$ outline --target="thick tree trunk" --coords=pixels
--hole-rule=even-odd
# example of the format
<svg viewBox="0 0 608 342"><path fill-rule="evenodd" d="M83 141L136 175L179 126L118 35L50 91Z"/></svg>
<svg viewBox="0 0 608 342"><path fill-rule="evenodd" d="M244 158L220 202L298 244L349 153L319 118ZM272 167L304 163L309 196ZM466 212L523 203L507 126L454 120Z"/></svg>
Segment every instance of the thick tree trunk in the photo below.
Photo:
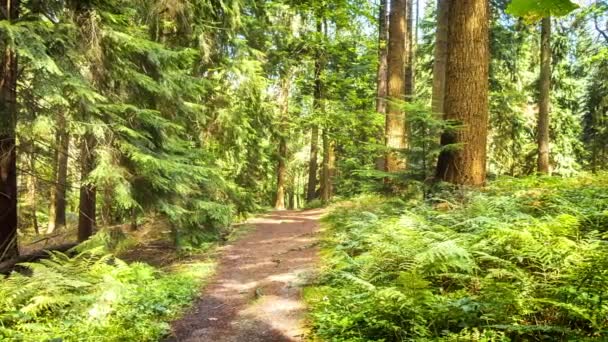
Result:
<svg viewBox="0 0 608 342"><path fill-rule="evenodd" d="M55 182L51 190L51 196L49 214L49 221L47 229L47 234L51 234L57 229L64 227L66 223L66 203L67 179L68 165L69 143L70 137L67 128L67 121L64 113L59 113L57 120L56 145L56 149L54 162L54 168Z"/></svg>
<svg viewBox="0 0 608 342"><path fill-rule="evenodd" d="M323 134L323 161L322 182L323 180L322 189L322 199L323 203L329 203L333 196L333 179L335 171L335 143L329 136L326 129Z"/></svg>
<svg viewBox="0 0 608 342"><path fill-rule="evenodd" d="M448 28L450 0L437 0L437 23L433 70L432 99L432 111L438 115L443 116L444 112L445 86L446 80L447 61L448 53Z"/></svg>
<svg viewBox="0 0 608 342"><path fill-rule="evenodd" d="M317 198L317 190L318 156L319 134L319 128L317 123L314 123L311 129L311 142L308 179L307 192L307 201L309 202ZM323 86L321 78L322 70L323 70L322 53L318 47L317 49L315 63L314 80L313 109L317 115L322 107L322 98ZM317 22L317 34L320 35L323 33L322 24L320 18Z"/></svg>
<svg viewBox="0 0 608 342"><path fill-rule="evenodd" d="M388 63L387 59L388 51L388 0L381 0L380 3L378 18L378 29L379 33L378 46L378 59L377 82L377 90L376 111L382 115L386 115L387 106L388 80ZM375 164L377 170L383 171L385 168L385 160L384 156L377 156ZM378 140L383 142L384 138L384 130L380 130L378 134Z"/></svg>
<svg viewBox="0 0 608 342"><path fill-rule="evenodd" d="M385 137L386 145L388 150L385 161L385 169L388 173L402 170L406 168L406 162L399 152L406 148L406 130L405 115L399 102L403 101L405 93L405 75L404 73L406 53L406 18L407 0L393 0L391 4L389 23L388 68L388 96L391 101L388 106L386 118Z"/></svg>
<svg viewBox="0 0 608 342"><path fill-rule="evenodd" d="M81 144L81 151L80 155L81 161L81 182L79 204L78 241L81 242L87 240L93 233L96 222L96 188L94 184L90 182L89 177L94 168L94 150L96 142L94 136L88 131L83 138Z"/></svg>
<svg viewBox="0 0 608 342"><path fill-rule="evenodd" d="M457 148L446 149L440 154L437 170L437 177L441 180L461 185L481 185L485 182L486 174L486 161L488 113L489 38L489 16L488 0L452 1L449 12L448 50L445 97L445 119L460 122L463 127L459 128L454 132L447 132L442 135L441 140L442 147L451 144L459 144Z"/></svg>
<svg viewBox="0 0 608 342"><path fill-rule="evenodd" d="M9 259L18 255L17 234L17 200L18 196L17 185L16 158L16 136L17 106L16 102L18 65L16 52L9 47L5 47L2 56L0 68L0 261ZM14 21L18 19L20 2L16 0L0 0L0 20Z"/></svg>
<svg viewBox="0 0 608 342"><path fill-rule="evenodd" d="M286 164L288 150L287 145L288 123L289 99L289 90L290 84L289 79L289 75L285 75L283 80L281 82L281 86L279 98L280 112L280 128L279 143L278 158L279 158L277 170L277 185L275 209L280 210L285 210L285 201L287 169Z"/></svg>
<svg viewBox="0 0 608 342"><path fill-rule="evenodd" d="M539 100L538 134L537 138L538 144L538 156L537 171L541 174L550 174L550 163L549 158L550 148L549 144L550 98L551 76L551 61L552 57L551 46L551 19L548 17L542 19L541 38L541 64L540 77Z"/></svg>

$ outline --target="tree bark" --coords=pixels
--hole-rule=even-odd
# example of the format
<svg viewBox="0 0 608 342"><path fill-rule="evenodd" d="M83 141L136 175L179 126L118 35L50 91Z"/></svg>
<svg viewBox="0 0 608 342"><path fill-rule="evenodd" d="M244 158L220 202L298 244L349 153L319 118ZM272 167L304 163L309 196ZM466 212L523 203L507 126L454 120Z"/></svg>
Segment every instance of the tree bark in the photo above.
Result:
<svg viewBox="0 0 608 342"><path fill-rule="evenodd" d="M89 176L94 168L95 159L94 157L95 139L91 132L87 132L82 139L80 156L81 160L81 182L79 204L78 241L82 242L88 239L93 233L96 222L96 189L95 184L91 183Z"/></svg>
<svg viewBox="0 0 608 342"><path fill-rule="evenodd" d="M415 92L414 73L414 17L413 10L414 6L413 1L415 0L408 0L406 6L406 21L407 25L406 32L406 40L405 44L406 48L405 75L405 98L408 102L412 100Z"/></svg>
<svg viewBox="0 0 608 342"><path fill-rule="evenodd" d="M386 115L387 108L388 78L388 63L387 59L388 51L388 0L381 0L380 2L378 18L378 30L379 34L378 45L378 59L377 82L377 89L376 112L382 115ZM377 170L383 171L385 168L385 157L380 155L376 159L375 165ZM381 129L378 134L378 141L384 141L384 133Z"/></svg>
<svg viewBox="0 0 608 342"><path fill-rule="evenodd" d="M317 198L317 190L318 156L319 134L319 128L317 123L314 123L311 129L311 142L308 179L307 192L307 201L309 202ZM319 47L317 47L315 64L314 77L313 109L316 115L321 110L322 104L322 98L323 86L321 78L321 74L323 70L322 53ZM323 33L321 19L317 20L317 34L320 35Z"/></svg>
<svg viewBox="0 0 608 342"><path fill-rule="evenodd" d="M406 162L399 152L406 148L406 131L405 114L402 109L400 103L404 99L405 91L405 75L404 73L406 53L406 18L407 0L394 0L391 4L389 23L389 40L387 61L388 63L388 96L391 101L388 106L386 118L385 137L386 145L388 150L385 160L385 169L388 173L406 169Z"/></svg>
<svg viewBox="0 0 608 342"><path fill-rule="evenodd" d="M540 76L539 101L538 134L537 138L538 146L538 151L537 170L539 174L550 174L550 162L549 158L550 148L549 144L550 106L551 70L551 61L552 57L551 44L551 19L548 17L542 19L541 27L541 54L540 61L541 65Z"/></svg>
<svg viewBox="0 0 608 342"><path fill-rule="evenodd" d="M280 113L280 126L279 143L278 158L279 158L277 170L277 187L275 207L276 210L285 210L285 200L286 184L287 170L286 163L288 151L287 145L288 123L289 99L289 90L290 84L289 79L289 75L285 75L281 81L281 85L279 97Z"/></svg>
<svg viewBox="0 0 608 342"><path fill-rule="evenodd" d="M450 0L437 0L437 20L436 37L434 55L433 73L432 96L432 109L433 113L443 116L444 112L445 87L446 79L448 48L448 29Z"/></svg>
<svg viewBox="0 0 608 342"><path fill-rule="evenodd" d="M47 234L51 234L57 229L64 227L66 223L66 201L67 181L69 146L70 137L67 128L67 121L64 113L58 113L57 121L56 144L56 149L54 161L54 178L55 182L51 190L51 196L49 214L49 221L47 229Z"/></svg>
<svg viewBox="0 0 608 342"><path fill-rule="evenodd" d="M452 183L462 185L481 185L485 182L486 174L486 161L488 113L489 41L489 15L488 0L452 1L449 11L448 50L444 111L446 119L458 122L463 126L453 131L445 132L441 138L442 146L458 144L456 148L443 149L439 157L437 171L437 178Z"/></svg>
<svg viewBox="0 0 608 342"><path fill-rule="evenodd" d="M387 43L388 39L388 35L387 10L388 12L387 0L381 0L380 4L378 20L379 37L378 44L378 60L377 83L377 92L376 111L382 114L386 114L386 102L388 82L387 76L388 68L387 56L388 54L388 48Z"/></svg>
<svg viewBox="0 0 608 342"><path fill-rule="evenodd" d="M330 138L326 129L323 133L323 161L322 182L323 180L322 189L322 199L323 203L329 203L332 199L334 190L333 187L333 179L335 171L335 142Z"/></svg>
<svg viewBox="0 0 608 342"><path fill-rule="evenodd" d="M18 199L16 161L16 137L17 103L16 104L18 64L16 52L10 47L5 47L2 56L0 74L0 261L9 259L18 255L17 234L17 203ZM0 0L0 19L13 22L18 19L20 0Z"/></svg>

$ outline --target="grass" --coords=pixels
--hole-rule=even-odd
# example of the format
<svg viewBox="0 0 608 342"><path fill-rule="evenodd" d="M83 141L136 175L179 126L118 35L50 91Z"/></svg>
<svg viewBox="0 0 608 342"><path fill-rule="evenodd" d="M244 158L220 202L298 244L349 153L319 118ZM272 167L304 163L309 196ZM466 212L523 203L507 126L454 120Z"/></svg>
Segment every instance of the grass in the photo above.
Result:
<svg viewBox="0 0 608 342"><path fill-rule="evenodd" d="M608 230L608 174L584 175L571 179L549 178L499 179L483 189L437 189L429 200L386 198L368 195L334 205L324 220L323 269L316 284L306 289L305 296L312 309L311 318L313 332L318 339L332 341L565 341L600 340L608 338L608 307L605 296L608 285L608 250L605 237Z"/></svg>

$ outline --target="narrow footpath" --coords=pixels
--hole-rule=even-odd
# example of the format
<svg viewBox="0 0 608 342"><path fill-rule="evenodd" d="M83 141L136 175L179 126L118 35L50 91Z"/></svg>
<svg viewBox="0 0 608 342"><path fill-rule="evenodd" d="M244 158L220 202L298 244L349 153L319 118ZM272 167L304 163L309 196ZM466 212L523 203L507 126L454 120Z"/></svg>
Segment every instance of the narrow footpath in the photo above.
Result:
<svg viewBox="0 0 608 342"><path fill-rule="evenodd" d="M321 209L310 211L290 211L274 212L249 221L252 230L233 244L223 248L216 275L187 315L172 324L173 336L167 341L208 342L246 342L303 341L305 336L305 307L301 299L302 287L312 275L317 256L317 239L318 221L322 213Z"/></svg>

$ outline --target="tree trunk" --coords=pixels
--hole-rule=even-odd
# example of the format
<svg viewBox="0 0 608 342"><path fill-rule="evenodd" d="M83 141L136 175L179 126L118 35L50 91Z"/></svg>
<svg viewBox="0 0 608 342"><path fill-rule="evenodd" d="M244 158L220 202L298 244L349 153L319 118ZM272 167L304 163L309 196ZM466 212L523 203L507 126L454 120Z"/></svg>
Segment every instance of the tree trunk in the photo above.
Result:
<svg viewBox="0 0 608 342"><path fill-rule="evenodd" d="M311 142L309 166L309 170L307 192L307 201L309 202L317 198L317 190L318 156L319 134L319 128L317 123L314 123L311 129ZM323 87L321 76L324 67L322 59L323 58L321 49L317 47L315 59L314 82L313 107L315 114L319 113L322 107ZM322 21L317 18L316 29L317 33L320 37L323 33Z"/></svg>
<svg viewBox="0 0 608 342"><path fill-rule="evenodd" d="M389 40L387 61L388 63L388 96L391 102L389 103L386 118L385 139L388 150L385 161L385 171L392 172L403 170L406 168L406 162L399 152L406 148L406 131L405 114L402 109L400 103L404 99L405 89L405 77L404 73L406 52L406 14L407 0L394 0L391 4L389 23Z"/></svg>
<svg viewBox="0 0 608 342"><path fill-rule="evenodd" d="M35 174L36 166L35 151L34 142L31 142L29 154L29 163L30 173L28 182L27 186L28 190L28 197L32 226L36 235L40 234L39 226L37 218L37 179Z"/></svg>
<svg viewBox="0 0 608 342"><path fill-rule="evenodd" d="M16 134L17 108L16 102L18 65L16 52L9 47L5 47L2 56L0 74L0 261L9 259L18 255L17 234L17 199L18 201L16 162ZM0 0L0 19L12 22L18 20L20 1L16 0Z"/></svg>
<svg viewBox="0 0 608 342"><path fill-rule="evenodd" d="M381 0L380 3L378 18L378 29L379 33L378 48L378 59L377 82L377 90L376 111L382 115L386 115L387 105L386 99L388 91L388 80L387 76L388 70L388 61L387 63L388 48L387 44L388 40L388 0ZM385 158L381 156L376 157L376 169L382 171L385 169ZM384 132L381 129L378 136L378 141L383 141Z"/></svg>
<svg viewBox="0 0 608 342"><path fill-rule="evenodd" d="M448 29L450 0L437 0L437 20L436 37L434 55L433 73L432 96L432 112L443 117L444 111L445 88L448 51Z"/></svg>
<svg viewBox="0 0 608 342"><path fill-rule="evenodd" d="M55 182L52 187L49 214L49 221L47 229L47 234L51 234L57 229L64 227L66 223L66 199L69 145L70 137L67 128L65 113L59 113L57 120L56 147L54 169Z"/></svg>
<svg viewBox="0 0 608 342"><path fill-rule="evenodd" d="M406 34L406 40L405 44L406 48L405 75L405 99L409 101L413 100L415 90L414 77L414 17L413 10L414 6L413 1L415 0L408 0L406 6L406 21L407 25Z"/></svg>
<svg viewBox="0 0 608 342"><path fill-rule="evenodd" d="M286 163L288 150L287 145L288 123L289 99L289 90L290 84L289 79L289 75L285 75L283 80L281 82L281 86L279 98L280 112L280 124L279 143L278 158L279 158L277 170L277 187L275 207L276 210L285 210L285 202L286 182L287 170Z"/></svg>
<svg viewBox="0 0 608 342"><path fill-rule="evenodd" d="M310 154L309 169L307 191L307 201L309 202L315 199L317 196L316 188L317 188L318 157L319 131L319 127L315 123L311 129L311 145Z"/></svg>
<svg viewBox="0 0 608 342"><path fill-rule="evenodd" d="M96 187L89 179L90 174L94 168L94 159L95 137L88 131L82 139L80 156L81 160L81 182L79 204L78 241L81 242L87 240L93 233L96 221Z"/></svg>
<svg viewBox="0 0 608 342"><path fill-rule="evenodd" d="M388 48L387 44L388 36L387 13L388 9L387 4L387 0L381 0L380 4L378 20L379 37L378 44L378 57L377 86L377 92L376 111L382 114L386 114L386 102L388 81L387 77L388 67L387 57L388 53Z"/></svg>
<svg viewBox="0 0 608 342"><path fill-rule="evenodd" d="M541 38L541 63L540 78L539 101L538 134L538 158L537 171L541 174L550 174L550 164L549 157L550 149L549 142L550 98L551 76L551 60L552 56L551 47L551 19L548 17L542 19Z"/></svg>
<svg viewBox="0 0 608 342"><path fill-rule="evenodd" d="M324 130L323 137L323 161L322 182L323 180L322 189L322 199L323 203L329 203L333 196L333 178L335 171L335 143L329 136L326 129Z"/></svg>
<svg viewBox="0 0 608 342"><path fill-rule="evenodd" d="M444 149L439 156L437 171L437 177L441 180L461 185L481 185L485 182L486 174L486 161L488 113L489 39L489 15L488 0L452 1L449 11L448 50L444 111L446 119L458 122L463 126L454 131L446 132L441 137L442 146L458 144L457 148Z"/></svg>

